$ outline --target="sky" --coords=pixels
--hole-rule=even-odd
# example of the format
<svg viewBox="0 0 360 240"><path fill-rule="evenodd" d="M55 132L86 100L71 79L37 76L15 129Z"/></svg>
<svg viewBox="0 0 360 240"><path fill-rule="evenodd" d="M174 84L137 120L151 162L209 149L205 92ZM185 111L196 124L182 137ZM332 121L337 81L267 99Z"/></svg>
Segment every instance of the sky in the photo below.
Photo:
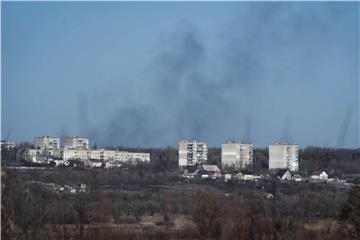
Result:
<svg viewBox="0 0 360 240"><path fill-rule="evenodd" d="M311 146L356 148L359 143L359 2L197 2L135 2L1 2L1 138L19 142L33 142L34 136L88 136L92 144L99 146L154 147L176 146L180 139L191 139L204 141L215 148L228 140L251 142L256 147L263 147L276 142L286 142L298 144L302 147Z"/></svg>

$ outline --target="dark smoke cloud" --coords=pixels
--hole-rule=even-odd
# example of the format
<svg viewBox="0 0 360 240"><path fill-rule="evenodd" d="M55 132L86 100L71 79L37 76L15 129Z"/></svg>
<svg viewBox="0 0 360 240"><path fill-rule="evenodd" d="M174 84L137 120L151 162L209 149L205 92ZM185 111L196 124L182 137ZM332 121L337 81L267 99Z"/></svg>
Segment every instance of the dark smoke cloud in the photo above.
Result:
<svg viewBox="0 0 360 240"><path fill-rule="evenodd" d="M285 120L284 124L283 133L281 141L284 142L286 142L291 143L292 142L292 138L290 134L292 123L292 119L288 117Z"/></svg>
<svg viewBox="0 0 360 240"><path fill-rule="evenodd" d="M89 115L88 97L85 93L81 93L79 94L78 95L78 104L79 122L79 136L87 136L87 135L89 131Z"/></svg>
<svg viewBox="0 0 360 240"><path fill-rule="evenodd" d="M244 128L245 135L244 140L249 143L253 142L252 141L252 122L251 115L246 115L245 118L245 130Z"/></svg>
<svg viewBox="0 0 360 240"><path fill-rule="evenodd" d="M325 54L330 45L324 42L324 38L334 39L338 32L330 31L334 20L343 17L349 9L338 9L332 5L320 5L327 10L315 8L302 8L297 4L257 3L240 10L239 16L222 30L222 46L214 52L207 46L208 42L192 23L181 23L174 33L161 42L159 52L147 69L145 76L151 80L152 86L149 90L152 97L147 104L136 104L120 107L110 120L103 135L102 144L125 145L135 146L144 145L161 145L174 144L182 138L201 139L217 145L231 137L236 140L259 141L266 130L268 135L273 135L273 141L277 141L279 136L285 141L296 140L289 133L296 134L297 114L288 107L290 101L296 106L302 106L301 102L293 97L296 91L310 89L307 84L318 81L316 72L325 71L328 66L324 63L328 59L317 56L320 62L312 62L312 51ZM316 112L314 106L309 106L302 112ZM304 75L304 71L314 71L313 75ZM217 65L216 70L211 67L215 61ZM274 116L267 121L267 115ZM246 126L242 132L241 126Z"/></svg>
<svg viewBox="0 0 360 240"><path fill-rule="evenodd" d="M338 139L337 143L337 147L342 148L343 148L346 140L346 135L347 137L350 125L350 122L352 118L353 113L353 109L352 107L348 107L346 110L344 117L341 123L341 125L339 131Z"/></svg>
<svg viewBox="0 0 360 240"><path fill-rule="evenodd" d="M108 139L108 144L113 145L125 145L130 144L133 146L146 146L151 145L152 139L157 137L155 133L152 132L154 128L151 125L151 120L153 113L151 107L141 106L137 106L136 108L130 107L125 107L120 109L113 117L110 122L106 131L106 135Z"/></svg>
<svg viewBox="0 0 360 240"><path fill-rule="evenodd" d="M203 41L200 39L198 31L192 25L184 24L180 30L167 38L162 46L159 54L150 65L148 72L153 79L151 91L152 99L151 105L147 106L136 104L119 109L109 122L105 135L107 139L103 139L103 145L106 144L141 146L155 144L163 145L166 144L175 144L179 139L188 138L198 139L206 136L209 128L218 123L218 114L224 113L223 108L225 101L223 95L218 93L219 86L216 82L212 82L204 73L202 68L206 61L206 48Z"/></svg>
<svg viewBox="0 0 360 240"><path fill-rule="evenodd" d="M213 86L205 81L205 77L201 69L206 60L206 49L203 43L199 38L198 33L193 27L185 27L176 33L167 40L169 44L159 55L155 60L154 64L155 74L155 78L159 80L154 82L154 90L159 96L156 103L166 109L172 109L172 113L175 117L174 122L177 136L180 138L193 137L203 137L204 130L209 122L207 118L211 102L208 101Z"/></svg>

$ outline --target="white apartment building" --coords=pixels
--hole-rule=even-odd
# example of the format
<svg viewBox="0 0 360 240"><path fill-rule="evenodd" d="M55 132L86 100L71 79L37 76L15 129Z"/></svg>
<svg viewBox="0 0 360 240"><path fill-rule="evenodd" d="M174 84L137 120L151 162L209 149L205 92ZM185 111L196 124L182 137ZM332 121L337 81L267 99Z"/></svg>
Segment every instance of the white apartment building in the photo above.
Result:
<svg viewBox="0 0 360 240"><path fill-rule="evenodd" d="M60 147L60 138L56 137L43 136L41 137L36 137L35 140L35 144L34 144L36 149L59 149Z"/></svg>
<svg viewBox="0 0 360 240"><path fill-rule="evenodd" d="M90 159L106 161L113 160L115 156L115 150L111 150L100 149L96 150L90 150Z"/></svg>
<svg viewBox="0 0 360 240"><path fill-rule="evenodd" d="M100 149L98 150L91 150L90 153L90 158L93 159L107 161L111 161L130 162L134 162L138 161L145 162L150 162L150 153L146 153L130 152L125 151L111 150Z"/></svg>
<svg viewBox="0 0 360 240"><path fill-rule="evenodd" d="M201 164L207 160L208 147L206 143L197 141L191 141L183 140L179 142L179 165L180 167L189 166L193 166L199 164Z"/></svg>
<svg viewBox="0 0 360 240"><path fill-rule="evenodd" d="M233 168L237 170L248 168L252 166L253 164L253 145L251 144L239 143L230 141L223 144L222 143L221 152L221 165L223 169L228 168Z"/></svg>
<svg viewBox="0 0 360 240"><path fill-rule="evenodd" d="M35 144L34 144L36 149L59 149L60 147L60 139L57 137L41 136L43 137L36 137L35 140Z"/></svg>
<svg viewBox="0 0 360 240"><path fill-rule="evenodd" d="M299 169L299 149L298 145L290 144L283 144L277 143L279 144L273 144L269 145L269 170L278 169L289 169L290 171L297 172Z"/></svg>
<svg viewBox="0 0 360 240"><path fill-rule="evenodd" d="M64 161L69 160L77 160L86 161L90 159L90 151L86 149L64 149L63 152L63 159Z"/></svg>
<svg viewBox="0 0 360 240"><path fill-rule="evenodd" d="M64 140L64 148L67 149L89 149L89 142L88 138L75 136L76 137L65 137Z"/></svg>
<svg viewBox="0 0 360 240"><path fill-rule="evenodd" d="M100 149L96 150L78 149L63 149L63 160L75 159L85 161L92 159L93 160L98 160L106 162L118 161L121 162L134 162L138 161L145 162L150 162L150 153L142 153L132 152L113 150Z"/></svg>

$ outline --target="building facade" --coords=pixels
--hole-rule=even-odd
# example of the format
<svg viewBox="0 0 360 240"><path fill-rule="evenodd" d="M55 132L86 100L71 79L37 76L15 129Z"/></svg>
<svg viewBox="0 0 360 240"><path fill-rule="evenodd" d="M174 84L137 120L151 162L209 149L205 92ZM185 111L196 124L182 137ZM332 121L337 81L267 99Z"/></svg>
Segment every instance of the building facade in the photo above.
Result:
<svg viewBox="0 0 360 240"><path fill-rule="evenodd" d="M282 169L289 169L290 171L297 172L299 169L299 149L298 145L290 144L271 144L273 145L269 145L269 170Z"/></svg>
<svg viewBox="0 0 360 240"><path fill-rule="evenodd" d="M183 140L179 142L179 166L182 167L189 166L193 166L198 164L202 164L202 163L207 161L207 158L208 148L207 144L203 142Z"/></svg>
<svg viewBox="0 0 360 240"><path fill-rule="evenodd" d="M91 150L90 153L90 158L105 161L128 162L134 162L134 163L138 161L143 162L150 162L150 153L130 152L125 151L111 150L100 149L98 150Z"/></svg>
<svg viewBox="0 0 360 240"><path fill-rule="evenodd" d="M57 137L41 136L43 137L37 137L35 138L35 142L34 144L36 149L50 149L48 150L55 149L60 149L60 139Z"/></svg>
<svg viewBox="0 0 360 240"><path fill-rule="evenodd" d="M98 160L107 161L113 160L115 156L115 152L117 151L113 150L98 149L96 150L91 150L90 153L90 159Z"/></svg>
<svg viewBox="0 0 360 240"><path fill-rule="evenodd" d="M230 168L234 168L232 169L236 170L244 169L252 167L253 163L253 148L252 144L248 144L232 142L227 142L221 145L221 165L223 169Z"/></svg>
<svg viewBox="0 0 360 240"><path fill-rule="evenodd" d="M75 136L76 137L65 137L64 140L64 148L67 149L89 149L89 142L88 138Z"/></svg>
<svg viewBox="0 0 360 240"><path fill-rule="evenodd" d="M313 180L322 181L326 181L328 178L328 174L324 171L315 171L313 172L312 173L310 179Z"/></svg>
<svg viewBox="0 0 360 240"><path fill-rule="evenodd" d="M64 161L69 160L75 160L86 161L90 159L90 155L89 150L83 149L64 149L63 152L63 159Z"/></svg>

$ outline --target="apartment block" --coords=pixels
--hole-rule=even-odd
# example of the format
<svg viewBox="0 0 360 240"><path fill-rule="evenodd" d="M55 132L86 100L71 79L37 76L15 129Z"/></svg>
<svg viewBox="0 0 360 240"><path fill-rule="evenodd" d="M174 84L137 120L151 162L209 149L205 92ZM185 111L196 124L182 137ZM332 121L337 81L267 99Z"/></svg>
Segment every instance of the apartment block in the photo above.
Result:
<svg viewBox="0 0 360 240"><path fill-rule="evenodd" d="M253 145L251 144L239 143L230 141L223 144L222 143L221 150L221 165L223 169L230 168L234 168L232 169L236 170L244 169L252 167L253 163Z"/></svg>
<svg viewBox="0 0 360 240"><path fill-rule="evenodd" d="M65 137L64 140L64 148L67 149L89 149L89 142L88 138L75 136L76 137Z"/></svg>
<svg viewBox="0 0 360 240"><path fill-rule="evenodd" d="M179 166L182 167L189 166L193 166L198 164L202 164L202 163L207 161L207 159L208 147L206 143L197 141L191 141L183 140L179 142Z"/></svg>
<svg viewBox="0 0 360 240"><path fill-rule="evenodd" d="M98 149L96 150L90 150L90 158L93 159L105 161L113 160L115 156L115 152L117 151L113 150Z"/></svg>
<svg viewBox="0 0 360 240"><path fill-rule="evenodd" d="M278 169L289 169L290 171L297 172L299 169L299 149L298 145L284 143L284 144L279 143L277 144L273 144L269 145L269 170Z"/></svg>
<svg viewBox="0 0 360 240"><path fill-rule="evenodd" d="M41 137L36 137L35 140L34 144L36 149L59 149L60 147L60 139L57 137L43 136Z"/></svg>
<svg viewBox="0 0 360 240"><path fill-rule="evenodd" d="M90 153L90 158L99 160L108 161L130 162L134 162L138 161L143 162L150 162L150 153L129 152L125 151L111 150L100 149L98 150L91 150Z"/></svg>
<svg viewBox="0 0 360 240"><path fill-rule="evenodd" d="M64 161L69 160L75 160L86 161L90 159L90 154L89 150L85 149L64 149L63 152L63 159Z"/></svg>

